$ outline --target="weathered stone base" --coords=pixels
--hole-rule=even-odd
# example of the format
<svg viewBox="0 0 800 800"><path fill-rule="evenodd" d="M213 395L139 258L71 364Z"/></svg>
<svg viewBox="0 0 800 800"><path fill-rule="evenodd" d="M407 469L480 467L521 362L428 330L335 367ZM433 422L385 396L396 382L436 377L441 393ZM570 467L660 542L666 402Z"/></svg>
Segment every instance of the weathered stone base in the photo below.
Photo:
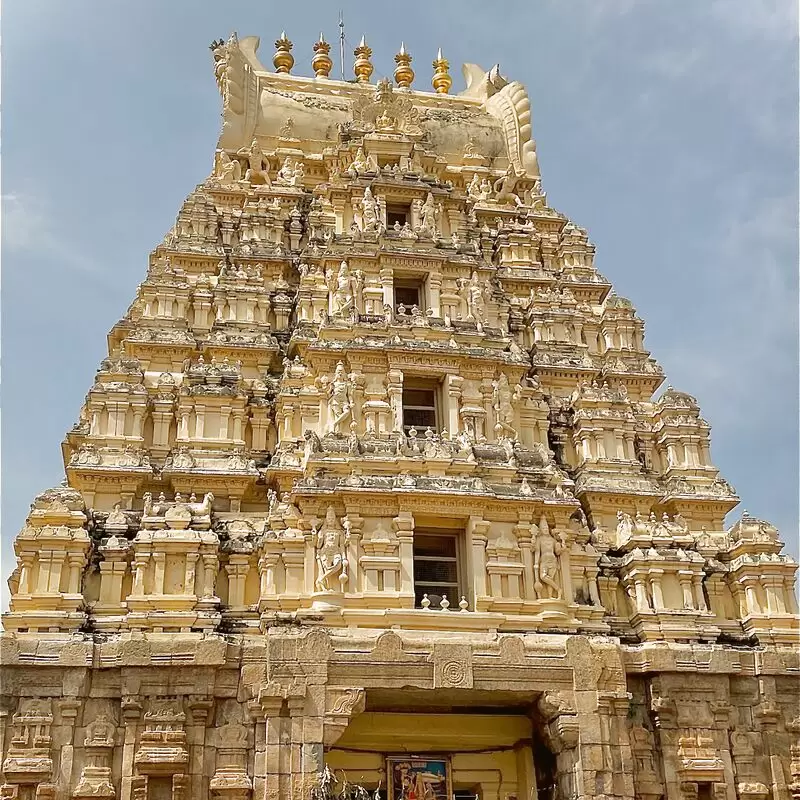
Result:
<svg viewBox="0 0 800 800"><path fill-rule="evenodd" d="M257 637L210 635L122 635L97 643L78 635L50 638L8 634L2 636L2 798L30 799L103 797L130 800L308 797L324 764L369 788L387 787L386 756L403 753L448 755L454 791L470 791L487 800L519 798L795 798L799 778L797 653L790 650L659 643L628 647L609 637L335 630L286 626Z"/></svg>

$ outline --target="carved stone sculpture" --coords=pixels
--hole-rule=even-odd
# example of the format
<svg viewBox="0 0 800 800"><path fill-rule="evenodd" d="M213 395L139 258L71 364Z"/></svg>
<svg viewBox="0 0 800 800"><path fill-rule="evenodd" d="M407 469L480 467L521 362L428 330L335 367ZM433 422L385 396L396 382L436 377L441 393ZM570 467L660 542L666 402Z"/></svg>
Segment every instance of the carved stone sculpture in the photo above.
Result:
<svg viewBox="0 0 800 800"><path fill-rule="evenodd" d="M329 417L328 430L335 434L341 433L344 425L352 416L352 382L345 370L344 364L340 360L337 364L332 379L325 379L324 383L327 396Z"/></svg>
<svg viewBox="0 0 800 800"><path fill-rule="evenodd" d="M248 148L242 148L237 153L247 158L248 167L245 172L244 180L252 185L270 185L269 170L269 162L264 155L255 137Z"/></svg>
<svg viewBox="0 0 800 800"><path fill-rule="evenodd" d="M516 438L517 432L513 425L515 415L512 403L513 397L506 374L502 372L497 381L493 382L493 407L496 415L495 432L500 437Z"/></svg>
<svg viewBox="0 0 800 800"><path fill-rule="evenodd" d="M346 546L349 540L349 534L344 532L337 519L334 509L331 505L328 509L323 524L316 533L316 548L317 576L315 582L316 590L320 592L342 592L347 583L348 578L347 567Z"/></svg>
<svg viewBox="0 0 800 800"><path fill-rule="evenodd" d="M535 557L534 566L535 582L534 586L538 595L547 599L560 599L562 595L562 589L560 581L559 555L562 550L562 544L552 535L546 518L542 517L539 524L538 534L535 539Z"/></svg>

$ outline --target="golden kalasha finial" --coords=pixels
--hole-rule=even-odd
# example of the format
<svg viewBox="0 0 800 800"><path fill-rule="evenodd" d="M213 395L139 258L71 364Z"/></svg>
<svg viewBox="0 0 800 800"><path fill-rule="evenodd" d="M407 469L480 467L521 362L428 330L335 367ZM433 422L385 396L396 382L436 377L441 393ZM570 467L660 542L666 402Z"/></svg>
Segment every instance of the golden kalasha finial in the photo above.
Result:
<svg viewBox="0 0 800 800"><path fill-rule="evenodd" d="M449 63L442 55L441 48L439 48L436 60L433 61L434 74L432 78L432 83L434 90L438 93L447 93L452 85L452 79L448 72L449 68Z"/></svg>
<svg viewBox="0 0 800 800"><path fill-rule="evenodd" d="M374 70L374 67L370 60L372 54L372 50L366 43L363 35L361 41L354 51L356 58L354 65L354 72L358 83L368 83L371 75Z"/></svg>
<svg viewBox="0 0 800 800"><path fill-rule="evenodd" d="M328 78L333 65L331 58L329 57L330 45L325 41L323 33L320 32L319 40L313 45L314 55L311 64L317 78Z"/></svg>
<svg viewBox="0 0 800 800"><path fill-rule="evenodd" d="M276 72L284 74L289 74L294 63L294 59L290 52L294 44L288 38L284 30L275 44L276 51L273 57L273 62Z"/></svg>
<svg viewBox="0 0 800 800"><path fill-rule="evenodd" d="M413 58L406 52L403 42L401 45L400 50L394 57L397 66L394 72L394 78L398 87L403 88L409 88L414 78L414 72L410 65Z"/></svg>

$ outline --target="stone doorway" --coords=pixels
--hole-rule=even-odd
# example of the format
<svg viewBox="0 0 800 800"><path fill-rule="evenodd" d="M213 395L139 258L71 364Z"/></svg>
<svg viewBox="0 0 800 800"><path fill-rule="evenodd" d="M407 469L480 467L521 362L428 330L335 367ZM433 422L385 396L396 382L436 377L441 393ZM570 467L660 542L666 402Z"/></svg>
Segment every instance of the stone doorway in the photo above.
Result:
<svg viewBox="0 0 800 800"><path fill-rule="evenodd" d="M325 749L325 763L338 779L361 785L380 800L408 800L393 777L392 759L397 758L423 763L425 759L446 761L449 775L448 799L461 800L550 800L555 797L555 758L540 733L541 728L530 695L512 692L483 692L460 690L367 690L365 711L353 717L338 740Z"/></svg>

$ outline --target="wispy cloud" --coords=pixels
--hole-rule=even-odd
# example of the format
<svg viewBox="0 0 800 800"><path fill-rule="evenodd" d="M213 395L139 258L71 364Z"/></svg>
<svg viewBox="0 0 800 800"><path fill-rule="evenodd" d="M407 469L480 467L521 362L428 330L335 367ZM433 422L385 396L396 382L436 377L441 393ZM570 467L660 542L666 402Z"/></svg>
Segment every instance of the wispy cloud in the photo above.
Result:
<svg viewBox="0 0 800 800"><path fill-rule="evenodd" d="M45 201L40 196L16 192L10 192L2 195L2 229L3 243L9 253L27 253L54 259L59 267L92 276L100 283L107 284L101 266L71 241L70 237L59 230Z"/></svg>
<svg viewBox="0 0 800 800"><path fill-rule="evenodd" d="M711 15L717 19L722 27L727 28L735 37L752 40L756 39L776 43L789 43L794 47L797 40L798 28L798 5L796 0L712 0L709 8Z"/></svg>

